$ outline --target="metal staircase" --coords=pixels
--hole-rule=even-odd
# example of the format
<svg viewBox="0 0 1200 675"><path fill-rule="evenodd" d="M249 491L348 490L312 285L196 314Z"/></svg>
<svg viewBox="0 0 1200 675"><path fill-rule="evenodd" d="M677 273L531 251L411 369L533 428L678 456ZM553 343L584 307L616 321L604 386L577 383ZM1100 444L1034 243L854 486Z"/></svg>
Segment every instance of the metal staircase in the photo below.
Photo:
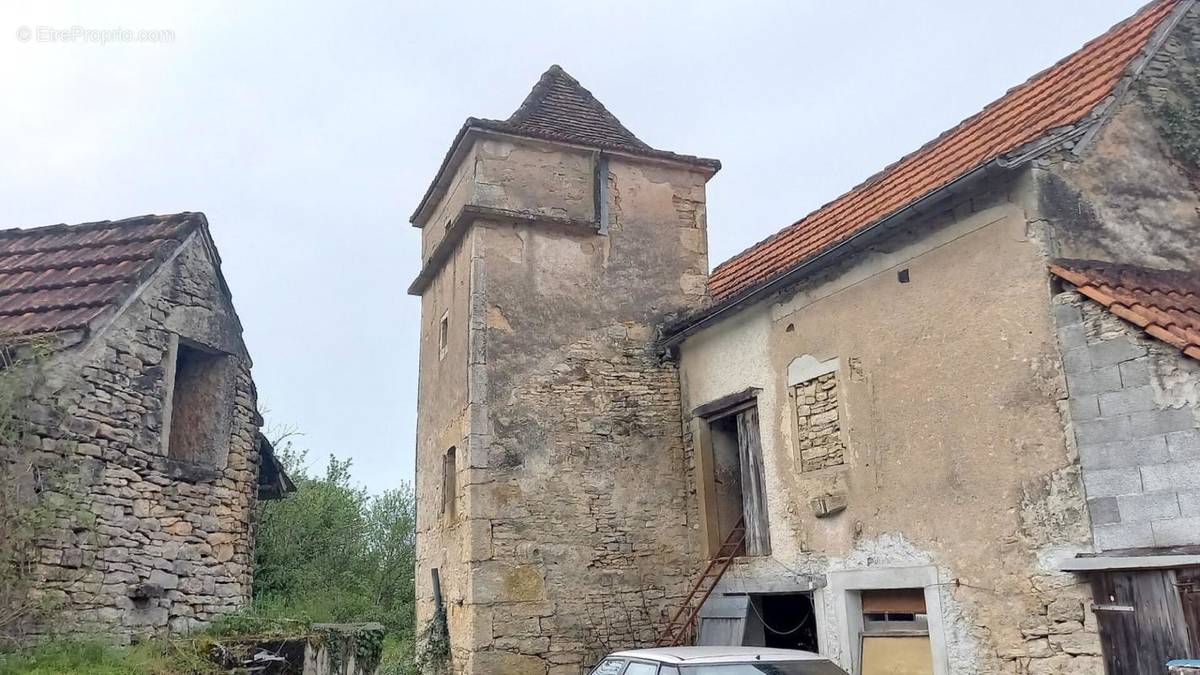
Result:
<svg viewBox="0 0 1200 675"><path fill-rule="evenodd" d="M696 580L683 603L674 613L668 623L660 633L656 645L660 647L681 646L694 640L697 628L697 618L702 607L736 557L744 551L745 529L744 520L739 520L700 576Z"/></svg>

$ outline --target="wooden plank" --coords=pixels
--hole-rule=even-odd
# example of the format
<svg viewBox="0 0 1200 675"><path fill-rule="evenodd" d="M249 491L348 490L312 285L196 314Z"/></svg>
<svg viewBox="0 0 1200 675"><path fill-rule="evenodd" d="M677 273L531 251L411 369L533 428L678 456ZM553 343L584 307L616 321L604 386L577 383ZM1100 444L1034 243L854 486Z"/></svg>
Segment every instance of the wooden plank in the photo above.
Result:
<svg viewBox="0 0 1200 675"><path fill-rule="evenodd" d="M729 414L734 412L742 406L753 405L761 388L752 387L735 393L727 395L713 401L701 405L693 409L692 414L697 417L708 418Z"/></svg>
<svg viewBox="0 0 1200 675"><path fill-rule="evenodd" d="M1189 652L1187 629L1179 593L1176 588L1176 570L1151 570L1147 571L1117 571L1096 575L1093 579L1094 604L1098 607L1130 608L1134 611L1097 611L1097 617L1107 672L1116 675L1161 675L1165 663L1170 659L1184 658Z"/></svg>
<svg viewBox="0 0 1200 675"><path fill-rule="evenodd" d="M1184 618L1188 633L1190 653L1188 658L1200 658L1200 568L1192 568L1179 571L1177 581Z"/></svg>
<svg viewBox="0 0 1200 675"><path fill-rule="evenodd" d="M768 556L771 550L766 497L765 476L762 455L757 408L752 408L737 414L737 431L741 469L741 487L745 525L745 549L748 556Z"/></svg>
<svg viewBox="0 0 1200 675"><path fill-rule="evenodd" d="M926 610L924 594L924 589L897 589L863 590L862 595L862 612L867 613L901 613L924 614Z"/></svg>

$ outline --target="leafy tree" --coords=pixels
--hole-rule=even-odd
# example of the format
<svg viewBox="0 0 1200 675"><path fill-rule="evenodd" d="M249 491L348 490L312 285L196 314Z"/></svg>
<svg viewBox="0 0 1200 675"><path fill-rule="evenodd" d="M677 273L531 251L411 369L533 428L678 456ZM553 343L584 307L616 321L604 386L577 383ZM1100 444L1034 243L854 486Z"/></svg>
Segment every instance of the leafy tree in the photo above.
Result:
<svg viewBox="0 0 1200 675"><path fill-rule="evenodd" d="M254 611L259 614L322 622L381 622L388 632L383 672L405 673L410 671L414 625L415 504L411 487L407 484L374 496L353 485L350 460L330 459L323 476L311 475L305 463L306 453L295 449L289 436L277 444L279 456L298 489L283 500L263 503L259 514L254 581Z"/></svg>

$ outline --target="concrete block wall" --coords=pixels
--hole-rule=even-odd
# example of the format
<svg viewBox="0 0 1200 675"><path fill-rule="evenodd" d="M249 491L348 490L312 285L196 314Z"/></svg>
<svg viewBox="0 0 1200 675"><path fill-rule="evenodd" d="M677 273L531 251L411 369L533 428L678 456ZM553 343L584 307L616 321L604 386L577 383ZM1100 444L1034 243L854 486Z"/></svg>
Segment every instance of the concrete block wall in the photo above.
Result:
<svg viewBox="0 0 1200 675"><path fill-rule="evenodd" d="M1200 364L1109 313L1107 309L1071 290L1055 297L1055 312L1069 396L1068 412L1080 462L1095 546L1099 550L1200 545L1200 413L1197 402L1200 397Z"/></svg>

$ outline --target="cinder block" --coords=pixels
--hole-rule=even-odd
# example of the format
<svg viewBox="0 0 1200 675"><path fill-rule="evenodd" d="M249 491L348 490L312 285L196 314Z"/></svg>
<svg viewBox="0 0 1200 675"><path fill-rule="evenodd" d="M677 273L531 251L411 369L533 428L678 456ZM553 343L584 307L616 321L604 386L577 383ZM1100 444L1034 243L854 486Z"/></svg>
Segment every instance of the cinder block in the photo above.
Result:
<svg viewBox="0 0 1200 675"><path fill-rule="evenodd" d="M1068 350L1087 346L1085 327L1081 324L1074 324L1061 327L1058 332L1060 344L1064 350Z"/></svg>
<svg viewBox="0 0 1200 675"><path fill-rule="evenodd" d="M1200 487L1199 485L1197 491L1188 493L1181 493L1178 495L1179 499L1180 515L1184 517L1200 517Z"/></svg>
<svg viewBox="0 0 1200 675"><path fill-rule="evenodd" d="M1079 444L1078 449L1081 465L1085 468L1104 469L1122 467L1134 467L1166 463L1172 460L1168 451L1165 435L1151 438L1095 444Z"/></svg>
<svg viewBox="0 0 1200 675"><path fill-rule="evenodd" d="M1200 461L1174 462L1150 466L1141 466L1141 470L1143 489L1147 492L1170 490L1181 492L1187 492L1194 491L1200 483Z"/></svg>
<svg viewBox="0 0 1200 675"><path fill-rule="evenodd" d="M1071 326L1082 322L1082 314L1077 306L1069 304L1056 304L1053 309L1054 314L1057 324L1061 327Z"/></svg>
<svg viewBox="0 0 1200 675"><path fill-rule="evenodd" d="M1153 388L1147 386L1128 388L1118 391L1099 394L1099 402L1101 415L1105 417L1129 414L1155 410L1156 406Z"/></svg>
<svg viewBox="0 0 1200 675"><path fill-rule="evenodd" d="M1067 373L1068 390L1072 396L1079 396L1121 390L1121 382L1119 368L1115 365L1104 368L1076 373Z"/></svg>
<svg viewBox="0 0 1200 675"><path fill-rule="evenodd" d="M1150 385L1151 379L1151 374L1148 356L1129 361L1123 362L1118 365L1120 372L1123 387L1128 388Z"/></svg>
<svg viewBox="0 0 1200 675"><path fill-rule="evenodd" d="M1092 528L1095 546L1100 550L1107 550L1153 546L1155 541L1150 522L1143 522L1123 523L1104 525L1097 525Z"/></svg>
<svg viewBox="0 0 1200 675"><path fill-rule="evenodd" d="M1093 367L1100 368L1116 364L1146 355L1146 350L1142 347L1136 345L1126 338L1122 337L1096 343L1089 346Z"/></svg>
<svg viewBox="0 0 1200 675"><path fill-rule="evenodd" d="M1101 418L1089 421L1080 422L1074 425L1077 445L1093 445L1131 439L1130 425L1128 417L1121 416L1112 418Z"/></svg>
<svg viewBox="0 0 1200 675"><path fill-rule="evenodd" d="M1129 468L1127 469L1117 469L1083 470L1083 477L1086 495L1090 499L1142 493L1142 479L1141 472L1136 469Z"/></svg>
<svg viewBox="0 0 1200 675"><path fill-rule="evenodd" d="M1120 522L1121 518L1118 505L1118 498L1114 497L1104 497L1095 499L1089 499L1087 503L1089 513L1093 526L1098 525L1106 525Z"/></svg>
<svg viewBox="0 0 1200 675"><path fill-rule="evenodd" d="M1077 422L1092 420L1098 418L1100 413L1097 395L1085 395L1071 398L1069 402L1069 408L1072 421Z"/></svg>
<svg viewBox="0 0 1200 675"><path fill-rule="evenodd" d="M1135 438L1151 436L1195 429L1196 423L1193 411L1188 408L1168 408L1159 410L1135 413L1129 415L1129 428L1130 438Z"/></svg>
<svg viewBox="0 0 1200 675"><path fill-rule="evenodd" d="M1076 374L1092 370L1092 364L1089 349L1085 346L1069 349L1063 351L1063 364L1064 372L1071 374Z"/></svg>
<svg viewBox="0 0 1200 675"><path fill-rule="evenodd" d="M1173 459L1177 461L1185 461L1195 459L1200 459L1200 429L1169 433L1166 437L1168 448Z"/></svg>
<svg viewBox="0 0 1200 675"><path fill-rule="evenodd" d="M1178 495L1174 492L1160 492L1122 496L1117 498L1121 522L1132 522L1165 519L1178 517L1180 513Z"/></svg>
<svg viewBox="0 0 1200 675"><path fill-rule="evenodd" d="M1168 520L1162 520L1151 523L1155 546L1175 546L1196 544L1200 543L1200 516L1191 518L1179 518Z"/></svg>

